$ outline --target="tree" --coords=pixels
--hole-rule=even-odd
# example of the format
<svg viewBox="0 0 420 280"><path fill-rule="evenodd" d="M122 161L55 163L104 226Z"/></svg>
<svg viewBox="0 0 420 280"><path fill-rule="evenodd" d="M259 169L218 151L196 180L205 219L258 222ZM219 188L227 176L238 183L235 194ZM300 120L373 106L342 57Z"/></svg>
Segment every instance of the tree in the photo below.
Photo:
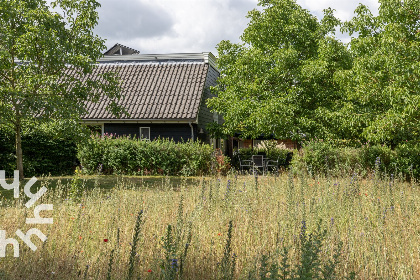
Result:
<svg viewBox="0 0 420 280"><path fill-rule="evenodd" d="M380 0L379 16L373 16L366 6L361 5L356 9L354 18L343 25L343 30L349 32L353 36L350 45L350 49L353 60L353 68L338 72L335 79L339 83L346 98L344 105L338 113L345 138L360 138L395 145L404 140L419 140L420 134L420 0L397 1L393 0Z"/></svg>
<svg viewBox="0 0 420 280"><path fill-rule="evenodd" d="M336 70L351 69L351 58L346 46L334 38L335 27L341 22L334 17L331 9L324 10L324 16L321 21L291 0L260 0L258 5L262 7L262 11L255 9L247 14L251 21L241 37L243 43L233 44L228 41L219 42L217 49L219 54L218 65L221 72L218 85L213 90L216 96L208 101L208 105L215 111L222 114L225 120L223 127L225 133L230 134L241 132L244 137L257 137L263 134L267 136L272 135L277 138L288 138L299 140L305 137L331 137L340 132L340 124L335 122L335 114L343 98L333 77Z"/></svg>
<svg viewBox="0 0 420 280"><path fill-rule="evenodd" d="M23 168L21 138L21 130L28 122L33 121L41 122L53 119L78 119L85 112L84 101L97 101L101 94L106 95L112 102L109 108L114 114L118 112L117 101L120 95L116 76L111 74L104 74L98 79L94 79L87 75L94 69L96 60L102 56L101 52L104 48L104 40L93 34L92 29L97 24L98 16L96 9L100 4L94 0L57 0L49 7L44 0L0 0L0 124L7 125L15 131L17 168L21 179L23 178ZM61 12L55 12L51 8L55 8Z"/></svg>

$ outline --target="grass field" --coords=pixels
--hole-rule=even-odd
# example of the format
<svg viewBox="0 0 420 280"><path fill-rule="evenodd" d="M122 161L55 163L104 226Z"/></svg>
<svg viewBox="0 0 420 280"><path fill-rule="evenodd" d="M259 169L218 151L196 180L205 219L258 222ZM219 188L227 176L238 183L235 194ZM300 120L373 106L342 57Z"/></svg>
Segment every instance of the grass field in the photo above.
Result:
<svg viewBox="0 0 420 280"><path fill-rule="evenodd" d="M284 173L278 177L270 176L230 176L222 178L187 178L162 177L154 178L101 176L69 178L44 178L37 184L47 186L49 190L38 203L53 203L53 213L41 212L41 216L54 217L54 225L36 225L48 238L44 244L35 235L31 240L39 247L34 253L20 240L20 258L13 258L12 246L8 246L6 258L0 258L0 279L241 279L280 279L351 278L354 271L354 279L420 279L420 189L417 183L373 177L318 178ZM7 237L19 238L13 234L18 228L25 232L33 226L25 224L25 217L33 217L33 208L25 211L24 201L11 199L10 191L3 192L0 221L1 229L7 231Z"/></svg>

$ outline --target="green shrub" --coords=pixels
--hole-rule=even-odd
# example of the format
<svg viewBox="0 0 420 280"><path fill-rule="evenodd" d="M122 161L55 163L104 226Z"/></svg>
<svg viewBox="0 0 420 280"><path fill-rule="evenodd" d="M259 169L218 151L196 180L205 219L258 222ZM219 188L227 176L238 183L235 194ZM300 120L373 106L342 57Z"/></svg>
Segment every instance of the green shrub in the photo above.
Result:
<svg viewBox="0 0 420 280"><path fill-rule="evenodd" d="M373 170L377 170L381 172L387 172L391 170L396 168L395 161L396 153L389 147L385 145L376 145L370 146L368 143L360 148L360 153L361 159L363 166L367 169Z"/></svg>
<svg viewBox="0 0 420 280"><path fill-rule="evenodd" d="M76 154L76 140L73 134L67 129L68 125L54 123L50 123L45 125L30 127L22 131L22 145L24 172L26 177L37 176L44 174L59 175L63 175L72 174L77 161ZM15 136L14 131L6 127L2 126L0 130L0 170L6 170L6 174L12 174L16 167Z"/></svg>
<svg viewBox="0 0 420 280"><path fill-rule="evenodd" d="M412 177L416 178L420 178L420 143L404 142L396 147L395 151L396 155L394 159L396 167L397 167L399 172L400 172L408 178Z"/></svg>
<svg viewBox="0 0 420 280"><path fill-rule="evenodd" d="M337 176L355 173L365 175L369 172L379 172L379 174L395 175L402 173L407 179L411 177L419 178L420 174L420 143L415 143L405 142L399 145L394 149L386 145L371 145L368 143L358 145L353 142L351 146L346 146L344 141L330 140L311 140L302 144L302 148L299 152L295 154L292 164L295 170L306 170L311 174L327 174Z"/></svg>
<svg viewBox="0 0 420 280"><path fill-rule="evenodd" d="M7 127L0 126L0 170L4 170L6 171L6 176L8 176L7 174L13 174L13 169L14 171L16 166L15 147L14 148L15 139L13 133L10 129L6 128Z"/></svg>
<svg viewBox="0 0 420 280"><path fill-rule="evenodd" d="M143 141L136 138L126 137L114 137L111 135L106 135L102 137L96 136L92 136L86 141L78 145L78 158L83 166L83 170L89 173L95 173L100 165L103 173L108 174L149 175L184 175L188 176L205 174L209 173L213 159L211 146L198 142L190 141L179 143L166 139L158 139L154 141Z"/></svg>

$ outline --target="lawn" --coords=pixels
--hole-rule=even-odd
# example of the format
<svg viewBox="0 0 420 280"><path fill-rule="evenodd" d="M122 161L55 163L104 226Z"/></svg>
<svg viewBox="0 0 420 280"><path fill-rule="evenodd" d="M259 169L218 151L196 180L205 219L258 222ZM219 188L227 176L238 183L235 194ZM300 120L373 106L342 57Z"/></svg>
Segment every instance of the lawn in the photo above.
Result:
<svg viewBox="0 0 420 280"><path fill-rule="evenodd" d="M72 178L44 178L37 183L47 186L49 190L41 199L43 203L53 203L53 213L41 212L42 217L54 216L54 225L36 225L48 238L44 244L36 236L31 239L39 247L34 253L21 241L20 258L14 258L10 245L7 250L7 257L0 259L0 279L146 279L284 279L307 279L327 277L340 279L351 278L354 272L355 279L420 279L420 189L417 183L374 177L361 178L356 176L339 178L317 177L285 173L278 176L239 176L195 178L169 177L117 177L103 176L81 177L72 183ZM7 191L2 193L10 198L2 198L0 222L8 237L13 237L17 228L25 232L32 226L25 224L25 218L33 216L32 209L25 211L22 201L12 199Z"/></svg>

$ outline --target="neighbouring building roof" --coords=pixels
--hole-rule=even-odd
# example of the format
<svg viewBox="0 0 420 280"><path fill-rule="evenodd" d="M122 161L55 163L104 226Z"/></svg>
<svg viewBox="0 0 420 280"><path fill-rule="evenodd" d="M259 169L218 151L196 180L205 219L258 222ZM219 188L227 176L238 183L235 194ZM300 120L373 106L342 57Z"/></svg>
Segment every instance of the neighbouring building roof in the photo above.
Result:
<svg viewBox="0 0 420 280"><path fill-rule="evenodd" d="M123 115L117 120L168 120L191 121L197 118L208 72L210 65L215 65L215 59L209 52L199 54L142 55L116 56L106 56L100 60L92 75L96 75L106 72L116 72L121 81L122 98L119 102L127 111L130 115ZM87 114L81 118L85 121L116 120L118 119L105 109L109 103L109 99L102 97L98 103L87 102Z"/></svg>
<svg viewBox="0 0 420 280"><path fill-rule="evenodd" d="M118 43L116 44L104 53L104 55L125 55L140 54L140 51L127 47Z"/></svg>

